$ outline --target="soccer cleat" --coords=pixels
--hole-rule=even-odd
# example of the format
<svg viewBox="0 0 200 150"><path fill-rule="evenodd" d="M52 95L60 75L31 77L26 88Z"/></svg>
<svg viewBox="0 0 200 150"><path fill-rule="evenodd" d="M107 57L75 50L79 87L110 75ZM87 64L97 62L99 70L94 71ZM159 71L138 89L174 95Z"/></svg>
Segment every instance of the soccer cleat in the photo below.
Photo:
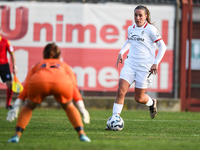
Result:
<svg viewBox="0 0 200 150"><path fill-rule="evenodd" d="M156 99L152 99L153 101L153 105L151 106L149 106L150 116L152 119L155 118L156 114L157 116L157 100Z"/></svg>
<svg viewBox="0 0 200 150"><path fill-rule="evenodd" d="M15 135L6 142L8 143L18 143L19 142L19 138L18 135Z"/></svg>
<svg viewBox="0 0 200 150"><path fill-rule="evenodd" d="M87 135L81 134L79 138L81 141L86 142L91 142L91 140L86 136Z"/></svg>
<svg viewBox="0 0 200 150"><path fill-rule="evenodd" d="M6 109L9 110L11 110L13 108L10 104L10 106L6 105Z"/></svg>

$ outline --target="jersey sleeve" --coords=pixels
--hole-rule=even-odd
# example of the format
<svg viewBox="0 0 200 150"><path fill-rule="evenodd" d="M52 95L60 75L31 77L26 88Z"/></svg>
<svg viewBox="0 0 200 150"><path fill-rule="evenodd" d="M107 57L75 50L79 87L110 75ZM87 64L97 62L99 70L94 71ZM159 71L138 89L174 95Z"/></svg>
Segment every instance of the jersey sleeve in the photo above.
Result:
<svg viewBox="0 0 200 150"><path fill-rule="evenodd" d="M158 53L154 61L155 62L153 63L158 65L163 57L166 51L166 46L163 40L162 39L156 42L157 46L158 44L159 49Z"/></svg>
<svg viewBox="0 0 200 150"><path fill-rule="evenodd" d="M7 39L6 41L6 48L10 54L11 53L14 52L14 49L11 44Z"/></svg>
<svg viewBox="0 0 200 150"><path fill-rule="evenodd" d="M129 40L127 39L119 53L119 54L123 54L122 55L128 50L129 50L130 46Z"/></svg>
<svg viewBox="0 0 200 150"><path fill-rule="evenodd" d="M152 27L150 31L150 36L153 41L156 42L162 39L161 34L160 36L159 32L155 26L152 26Z"/></svg>

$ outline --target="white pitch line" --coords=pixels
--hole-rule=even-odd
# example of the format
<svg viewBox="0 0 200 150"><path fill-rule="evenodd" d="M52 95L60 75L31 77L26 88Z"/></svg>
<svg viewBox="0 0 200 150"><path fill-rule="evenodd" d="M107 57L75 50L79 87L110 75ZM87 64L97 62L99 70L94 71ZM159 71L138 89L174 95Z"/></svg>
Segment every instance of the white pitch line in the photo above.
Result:
<svg viewBox="0 0 200 150"><path fill-rule="evenodd" d="M146 122L146 121L150 121L153 122L151 121L157 122L155 121L162 122L200 122L200 120L160 120L156 119L152 120L152 119L147 120L143 119L124 119L124 118L122 119L126 122L127 121L132 121L130 122L134 121L138 121L137 122L141 121ZM92 119L91 117L91 120L106 120L107 122L107 119Z"/></svg>

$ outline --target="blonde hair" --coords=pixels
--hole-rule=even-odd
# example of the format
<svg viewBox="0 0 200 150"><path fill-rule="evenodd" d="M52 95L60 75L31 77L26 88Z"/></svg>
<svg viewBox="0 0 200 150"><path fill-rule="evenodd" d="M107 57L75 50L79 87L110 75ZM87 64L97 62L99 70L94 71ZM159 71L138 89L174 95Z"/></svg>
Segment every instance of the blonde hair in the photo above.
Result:
<svg viewBox="0 0 200 150"><path fill-rule="evenodd" d="M43 57L44 59L48 59L52 58L59 59L61 52L58 46L53 42L48 44L47 44L44 49L43 52Z"/></svg>
<svg viewBox="0 0 200 150"><path fill-rule="evenodd" d="M147 15L146 21L150 24L154 24L154 22L152 22L150 16L150 12L148 8L146 6L142 5L138 5L135 9L134 11L137 9L143 9L145 11L145 15Z"/></svg>

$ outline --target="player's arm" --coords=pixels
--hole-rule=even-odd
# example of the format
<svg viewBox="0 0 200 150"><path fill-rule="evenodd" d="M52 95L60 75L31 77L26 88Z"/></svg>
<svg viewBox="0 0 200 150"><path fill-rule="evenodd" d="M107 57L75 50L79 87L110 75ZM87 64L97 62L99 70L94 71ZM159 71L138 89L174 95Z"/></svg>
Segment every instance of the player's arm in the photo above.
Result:
<svg viewBox="0 0 200 150"><path fill-rule="evenodd" d="M115 65L118 69L118 65L119 63L123 63L124 59L123 61L123 54L127 51L128 51L130 47L130 43L129 43L128 39L127 39L119 53L116 64Z"/></svg>
<svg viewBox="0 0 200 150"><path fill-rule="evenodd" d="M85 105L82 98L81 93L80 93L78 88L77 85L74 89L73 99L74 99L76 105L83 117L83 122L87 124L91 123L90 122L90 116L88 111L86 110Z"/></svg>
<svg viewBox="0 0 200 150"><path fill-rule="evenodd" d="M11 122L15 120L16 117L17 119L19 111L22 105L23 101L25 101L26 97L27 99L27 94L28 82L31 77L34 73L35 67L33 67L29 72L27 75L27 77L26 77L23 91L21 92L15 101L13 107L14 108L8 111L6 120Z"/></svg>
<svg viewBox="0 0 200 150"><path fill-rule="evenodd" d="M150 73L157 74L158 72L158 66L164 55L166 50L166 46L163 40L162 39L162 38L159 33L157 29L157 28L154 27L151 29L150 36L155 43L157 44L158 48L159 48L158 53L154 61L153 66L152 64L150 71L152 72Z"/></svg>
<svg viewBox="0 0 200 150"><path fill-rule="evenodd" d="M86 110L84 102L80 92L78 88L77 82L75 74L70 67L71 72L70 70L70 75L74 76L72 77L75 83L73 97L74 100L76 105L83 117L83 121L85 124L89 124L90 122L90 116L88 111Z"/></svg>
<svg viewBox="0 0 200 150"><path fill-rule="evenodd" d="M159 48L158 54L157 55L154 61L153 65L152 65L150 70L151 72L152 73L156 75L158 72L158 65L162 59L165 53L166 49L166 47L162 39L156 42Z"/></svg>
<svg viewBox="0 0 200 150"><path fill-rule="evenodd" d="M16 59L15 60L14 50L12 46L8 40L7 42L7 49L10 54L13 66L13 74L16 74L17 72Z"/></svg>
<svg viewBox="0 0 200 150"><path fill-rule="evenodd" d="M129 50L130 46L129 40L127 39L119 53L119 54L123 55L125 52Z"/></svg>
<svg viewBox="0 0 200 150"><path fill-rule="evenodd" d="M158 47L159 48L158 53L154 61L155 62L153 63L158 65L162 59L166 51L166 46L163 40L161 38L160 40L156 42L156 43Z"/></svg>
<svg viewBox="0 0 200 150"><path fill-rule="evenodd" d="M8 40L7 39L7 43L6 48L10 54L13 65L13 68L14 72L13 70L14 74L17 72L15 72L17 68L16 63L14 52L14 49Z"/></svg>

